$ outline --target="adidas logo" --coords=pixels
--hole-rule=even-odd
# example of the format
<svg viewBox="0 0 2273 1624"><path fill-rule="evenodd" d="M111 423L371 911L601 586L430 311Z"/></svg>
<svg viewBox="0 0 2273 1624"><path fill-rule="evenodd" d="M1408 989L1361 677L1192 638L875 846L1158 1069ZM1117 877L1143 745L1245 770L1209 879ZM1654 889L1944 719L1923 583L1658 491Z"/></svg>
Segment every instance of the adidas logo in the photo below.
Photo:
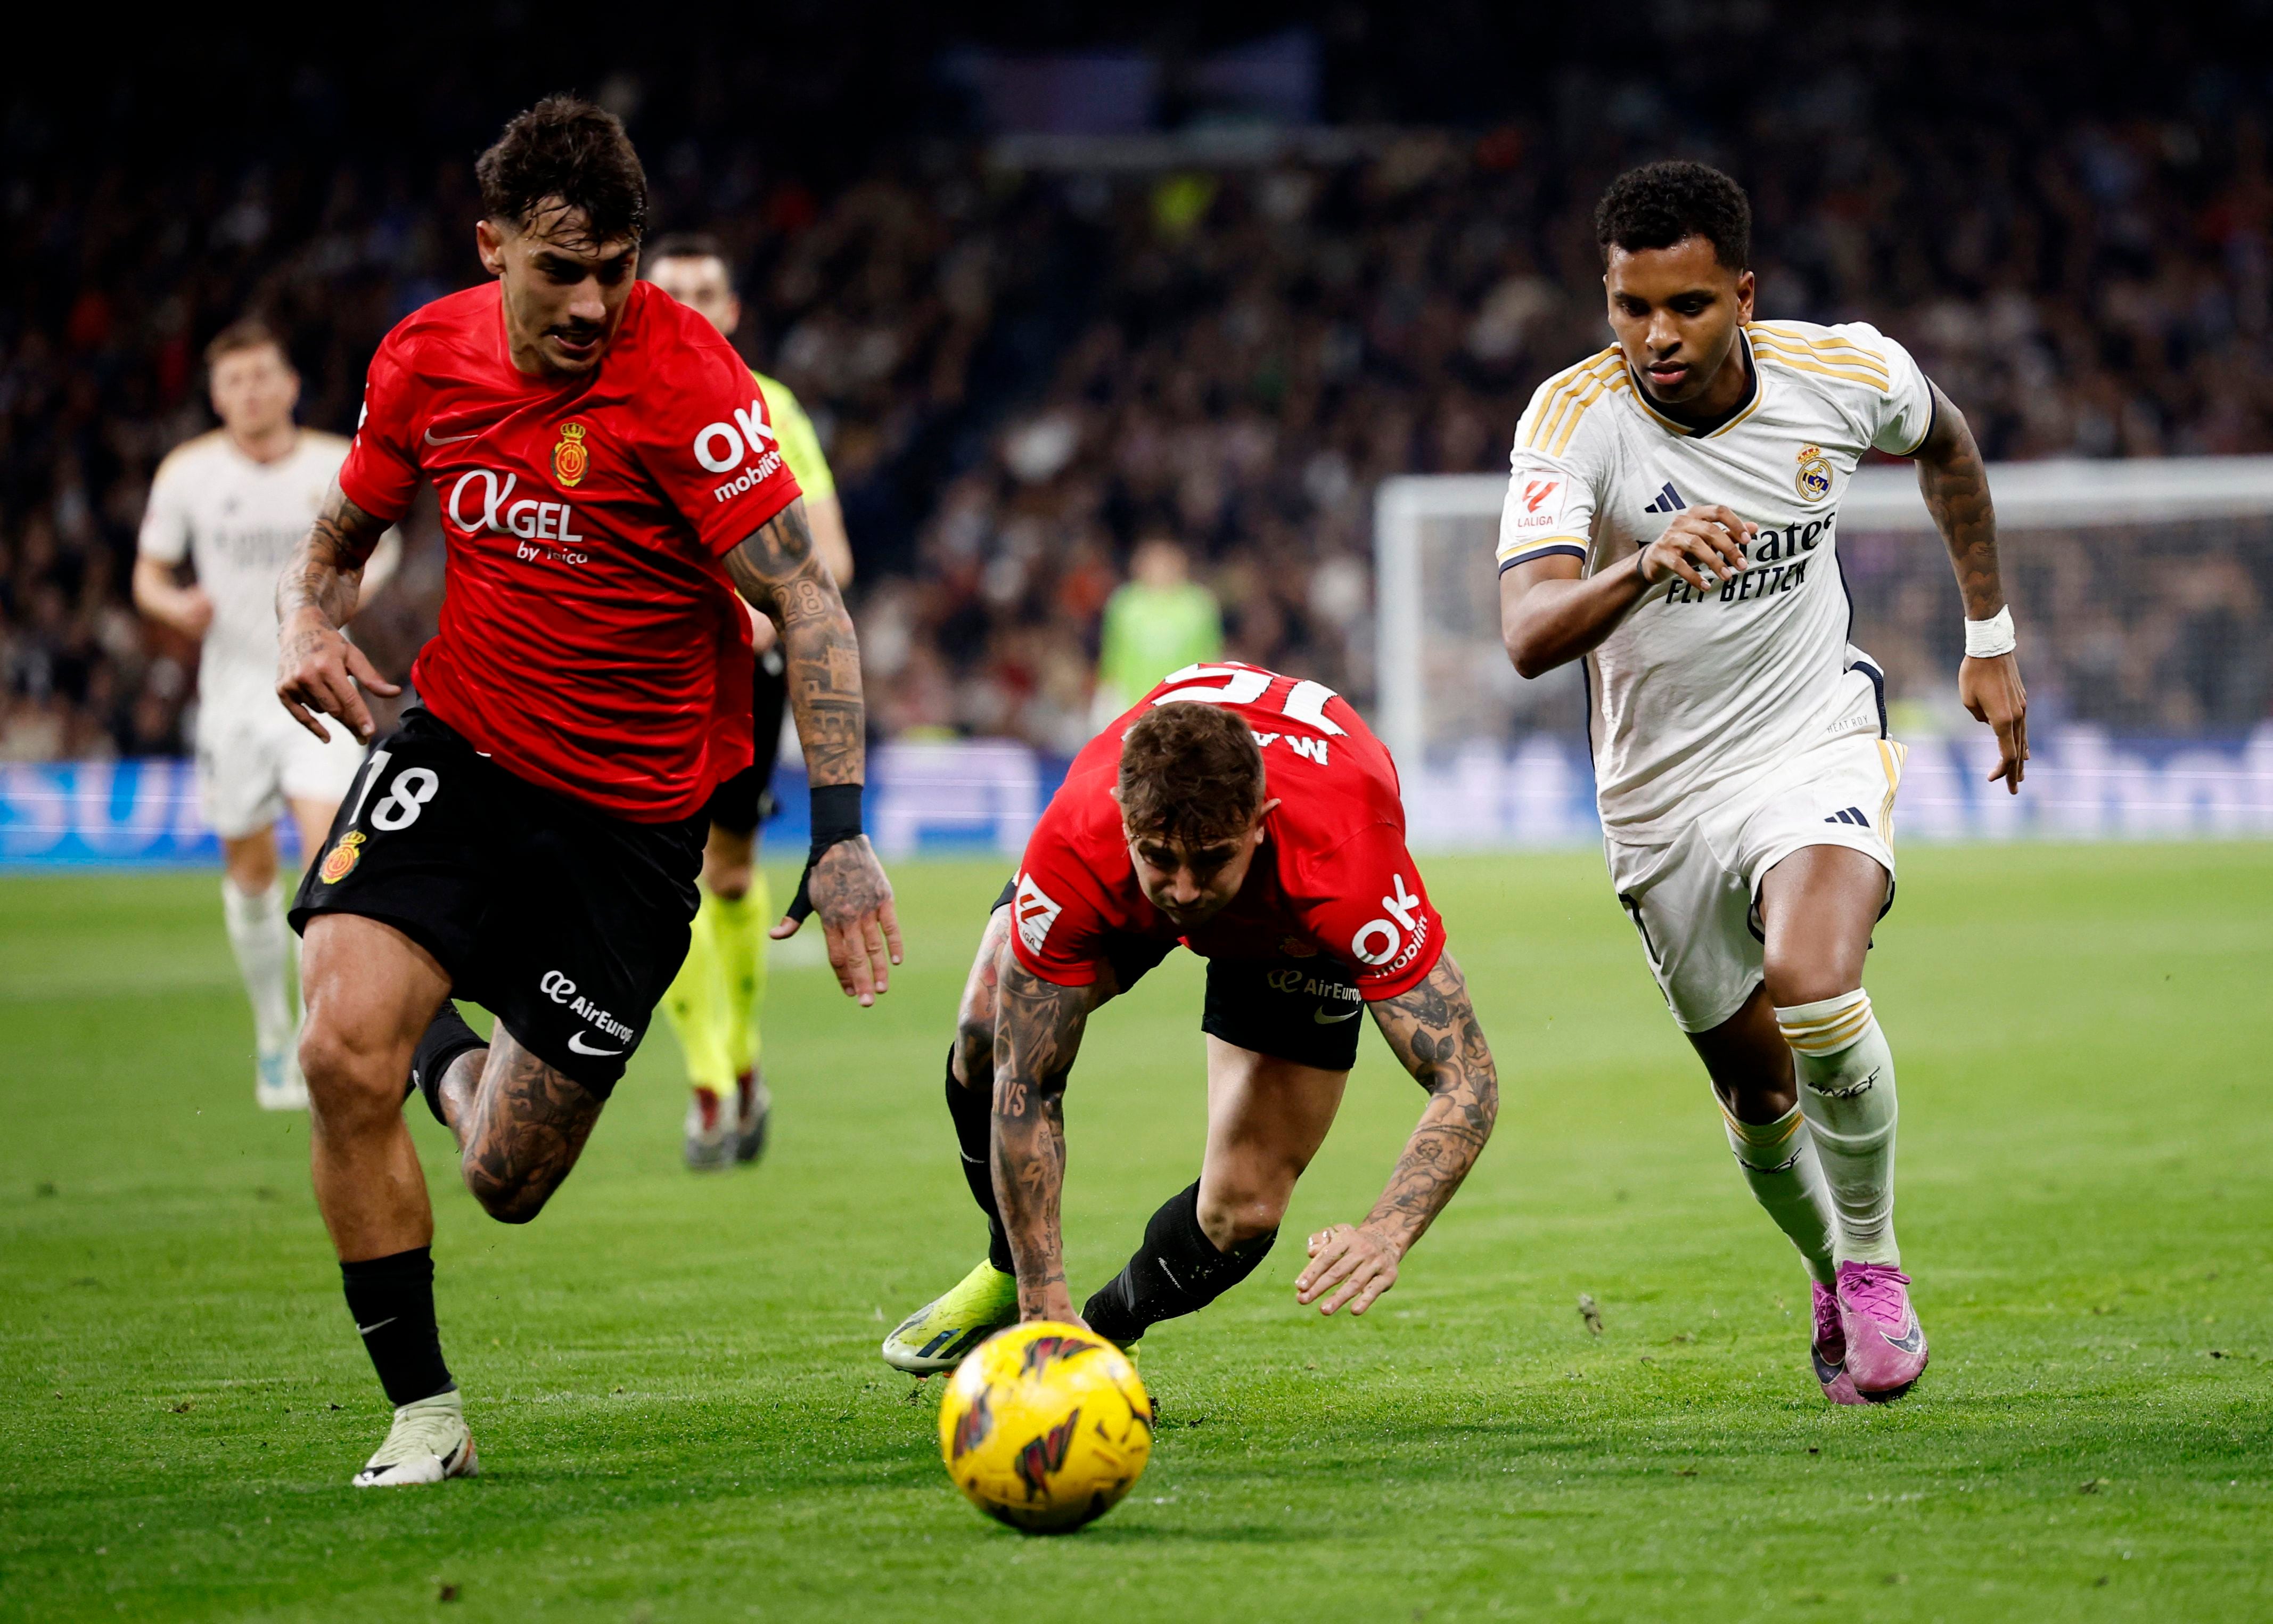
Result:
<svg viewBox="0 0 2273 1624"><path fill-rule="evenodd" d="M1850 807L1826 817L1823 821L1829 823L1839 823L1857 826L1869 827L1869 821L1858 808Z"/></svg>
<svg viewBox="0 0 2273 1624"><path fill-rule="evenodd" d="M1644 511L1655 514L1668 514L1685 508L1686 504L1669 481L1654 500L1646 506Z"/></svg>

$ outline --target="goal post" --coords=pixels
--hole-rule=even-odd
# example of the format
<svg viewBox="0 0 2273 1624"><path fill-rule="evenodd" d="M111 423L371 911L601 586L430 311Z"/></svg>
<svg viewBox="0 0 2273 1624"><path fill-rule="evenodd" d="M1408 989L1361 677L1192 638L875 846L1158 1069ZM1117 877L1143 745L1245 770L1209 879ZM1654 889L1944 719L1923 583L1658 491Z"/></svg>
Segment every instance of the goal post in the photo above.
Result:
<svg viewBox="0 0 2273 1624"><path fill-rule="evenodd" d="M1897 814L1906 833L1943 838L2092 837L2273 833L2273 456L2003 463L1990 469L2005 582L2020 628L2035 759L2018 801L1981 788L1994 746L1955 702L1962 617L1950 567L1909 464L1873 464L1857 470L1836 507L1841 563L1855 612L1853 640L1887 666L1896 733L1915 747ZM1392 477L1375 492L1377 721L1406 778L1417 839L1439 846L1574 843L1594 836L1583 673L1576 662L1531 682L1516 676L1500 643L1494 549L1506 479L1499 475Z"/></svg>

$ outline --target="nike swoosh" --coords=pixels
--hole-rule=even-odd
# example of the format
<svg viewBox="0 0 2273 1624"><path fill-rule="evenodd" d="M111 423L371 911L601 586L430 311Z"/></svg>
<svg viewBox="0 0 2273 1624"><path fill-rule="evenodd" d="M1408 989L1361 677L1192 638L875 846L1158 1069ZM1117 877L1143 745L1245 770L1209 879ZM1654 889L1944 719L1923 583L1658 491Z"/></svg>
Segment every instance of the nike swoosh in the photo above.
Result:
<svg viewBox="0 0 2273 1624"><path fill-rule="evenodd" d="M575 1053L590 1056L605 1056L618 1055L625 1052L622 1048L611 1049L602 1049L592 1047L583 1041L581 1033L573 1034L568 1041L568 1048Z"/></svg>
<svg viewBox="0 0 2273 1624"><path fill-rule="evenodd" d="M1351 1010L1337 1015L1328 1015L1324 1009L1313 1009L1313 1021L1317 1024L1333 1024L1354 1018L1361 1011L1357 1010Z"/></svg>
<svg viewBox="0 0 2273 1624"><path fill-rule="evenodd" d="M359 1334L367 1335L386 1326L395 1322L399 1316L394 1316L369 1326L357 1325Z"/></svg>
<svg viewBox="0 0 2273 1624"><path fill-rule="evenodd" d="M431 446L439 446L477 439L484 431L477 431L469 433L446 437L436 437L431 426L425 432L424 437L425 443Z"/></svg>
<svg viewBox="0 0 2273 1624"><path fill-rule="evenodd" d="M1916 1353L1923 1344L1922 1327L1914 1320L1903 1336L1898 1338L1883 1332L1879 1333L1890 1345L1906 1353Z"/></svg>

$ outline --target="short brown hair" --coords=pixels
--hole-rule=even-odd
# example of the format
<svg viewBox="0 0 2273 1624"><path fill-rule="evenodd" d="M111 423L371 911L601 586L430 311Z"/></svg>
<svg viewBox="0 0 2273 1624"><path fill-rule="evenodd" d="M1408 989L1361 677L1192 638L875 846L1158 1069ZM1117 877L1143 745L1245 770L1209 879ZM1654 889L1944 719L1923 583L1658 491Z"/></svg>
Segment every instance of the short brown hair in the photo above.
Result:
<svg viewBox="0 0 2273 1624"><path fill-rule="evenodd" d="M1251 730L1242 718L1215 703L1180 701L1153 706L1129 727L1123 738L1117 786L1125 823L1132 832L1162 838L1194 847L1219 844L1248 831L1264 801L1264 774L1261 753Z"/></svg>
<svg viewBox="0 0 2273 1624"><path fill-rule="evenodd" d="M644 170L619 117L600 107L571 95L552 95L514 117L475 166L485 215L526 229L536 210L551 200L587 215L593 246L626 238L637 241L644 235L648 198Z"/></svg>
<svg viewBox="0 0 2273 1624"><path fill-rule="evenodd" d="M272 327L259 318L243 318L224 327L209 341L203 353L203 360L209 370L228 356L263 347L273 347L289 368L290 357L282 341Z"/></svg>

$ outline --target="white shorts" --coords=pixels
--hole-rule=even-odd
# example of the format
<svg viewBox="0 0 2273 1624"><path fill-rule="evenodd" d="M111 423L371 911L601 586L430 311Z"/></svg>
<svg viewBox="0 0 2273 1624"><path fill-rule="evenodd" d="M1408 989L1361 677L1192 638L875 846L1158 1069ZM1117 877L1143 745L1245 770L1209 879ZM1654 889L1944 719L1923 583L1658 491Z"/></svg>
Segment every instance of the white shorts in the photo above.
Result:
<svg viewBox="0 0 2273 1624"><path fill-rule="evenodd" d="M1606 857L1618 898L1639 932L1652 970L1677 1025L1686 1033L1707 1031L1734 1016L1762 979L1763 947L1756 908L1760 883L1770 868L1797 850L1812 846L1839 846L1863 851L1888 873L1887 907L1894 895L1893 807L1907 747L1874 733L1830 739L1809 749L1768 778L1703 811L1669 843L1642 845L1605 837Z"/></svg>
<svg viewBox="0 0 2273 1624"><path fill-rule="evenodd" d="M336 803L344 796L364 754L343 724L326 718L330 741L319 743L271 697L265 707L201 707L197 730L197 777L201 806L208 823L225 839L238 839L274 823L285 814L289 800Z"/></svg>

